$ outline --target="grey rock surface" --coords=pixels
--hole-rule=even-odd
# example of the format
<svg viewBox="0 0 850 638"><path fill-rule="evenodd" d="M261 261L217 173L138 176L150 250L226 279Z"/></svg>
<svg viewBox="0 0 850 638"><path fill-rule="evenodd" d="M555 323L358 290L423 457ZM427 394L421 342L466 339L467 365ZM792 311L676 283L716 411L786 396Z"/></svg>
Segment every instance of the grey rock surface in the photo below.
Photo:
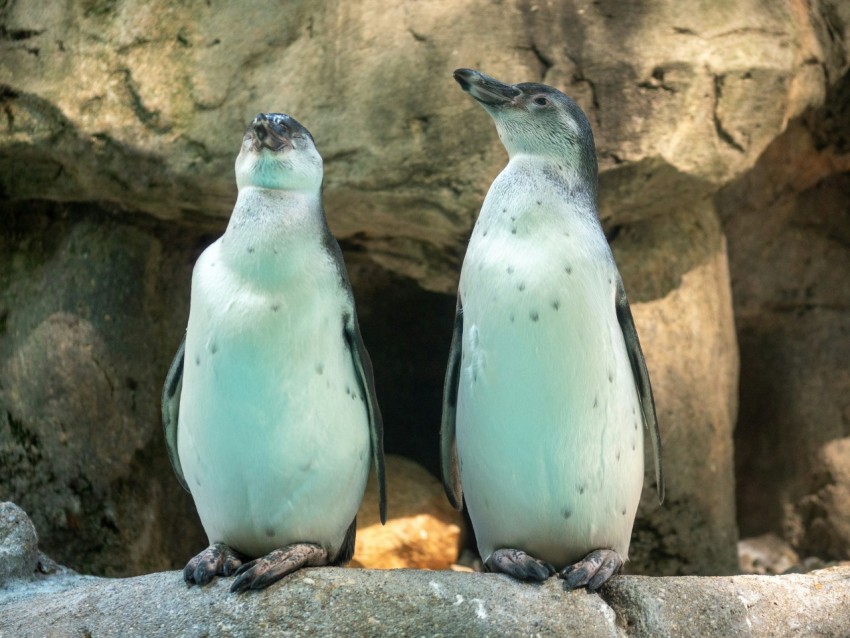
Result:
<svg viewBox="0 0 850 638"><path fill-rule="evenodd" d="M31 577L37 568L38 562L38 537L34 526L29 518L21 508L10 502L1 502L0 507L0 587L6 585L10 580Z"/></svg>
<svg viewBox="0 0 850 638"><path fill-rule="evenodd" d="M835 567L803 575L710 577L660 578L637 577L617 579L602 595L621 620L626 635L644 638L668 637L672 638L729 637L819 637L844 638L850 631L850 567Z"/></svg>
<svg viewBox="0 0 850 638"><path fill-rule="evenodd" d="M736 637L845 637L850 626L850 568L834 568L806 575L672 578L617 577L598 594L564 590L563 582L553 577L540 586L517 582L504 575L412 570L379 571L336 568L306 569L263 591L236 595L228 593L229 579L221 579L204 588L187 587L179 572L166 572L125 579L65 579L58 588L48 582L19 591L0 590L0 638L56 636L232 637L255 636L540 636L722 638Z"/></svg>

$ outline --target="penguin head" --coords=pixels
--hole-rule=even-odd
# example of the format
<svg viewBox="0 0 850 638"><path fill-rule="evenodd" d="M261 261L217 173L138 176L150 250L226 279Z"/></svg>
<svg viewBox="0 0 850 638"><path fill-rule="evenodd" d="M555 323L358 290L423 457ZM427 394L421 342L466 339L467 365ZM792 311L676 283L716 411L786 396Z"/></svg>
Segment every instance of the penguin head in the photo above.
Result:
<svg viewBox="0 0 850 638"><path fill-rule="evenodd" d="M543 156L566 164L579 173L596 180L597 166L593 136L589 121L581 109L572 99L553 87L537 83L505 84L478 71L467 69L456 69L454 77L464 91L468 92L493 118L501 141L511 157L520 154Z"/></svg>
<svg viewBox="0 0 850 638"><path fill-rule="evenodd" d="M249 187L283 190L318 192L321 188L323 176L323 163L309 131L289 115L277 113L258 114L245 131L240 152L235 163L236 180L238 188Z"/></svg>

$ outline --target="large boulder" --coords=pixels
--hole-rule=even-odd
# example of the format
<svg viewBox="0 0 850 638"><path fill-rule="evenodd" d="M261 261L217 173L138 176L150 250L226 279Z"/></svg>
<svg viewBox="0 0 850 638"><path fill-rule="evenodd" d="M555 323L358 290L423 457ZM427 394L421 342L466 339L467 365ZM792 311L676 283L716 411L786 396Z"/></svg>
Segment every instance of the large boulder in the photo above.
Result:
<svg viewBox="0 0 850 638"><path fill-rule="evenodd" d="M386 470L391 490L391 500L386 525L380 522L377 484L374 473L370 475L363 501L357 515L357 529L354 558L349 566L383 569L416 568L438 570L449 569L458 562L463 522L462 516L446 500L441 483L414 461L395 455L386 455Z"/></svg>
<svg viewBox="0 0 850 638"><path fill-rule="evenodd" d="M769 145L753 169L721 190L715 198L729 242L730 266L741 355L741 414L735 438L739 519L742 533L749 536L772 532L782 534L803 557L813 555L828 559L850 559L847 488L850 463L846 442L850 432L850 232L847 204L850 192L850 76L845 73L830 90L823 105L792 121L784 133Z"/></svg>
<svg viewBox="0 0 850 638"><path fill-rule="evenodd" d="M33 523L22 509L13 503L3 501L0 505L0 587L8 586L10 581L31 578L37 570L39 557L38 552L38 537Z"/></svg>
<svg viewBox="0 0 850 638"><path fill-rule="evenodd" d="M703 206L703 210L668 218L667 224L637 224L622 232L614 248L625 273L627 287L634 276L644 276L652 301L633 304L633 311L656 395L658 416L664 443L664 461L667 478L666 502L659 507L652 480L643 493L631 549L629 570L638 573L685 574L736 573L737 567L732 435L737 411L738 356L729 290L725 243L711 206ZM650 477L653 472L653 461L647 445L645 468ZM652 241L662 235L664 241Z"/></svg>
<svg viewBox="0 0 850 638"><path fill-rule="evenodd" d="M326 197L333 228L390 269L413 277L428 289L453 291L458 261L481 198L505 158L488 117L454 85L450 71L459 66L479 67L507 81L548 81L572 95L591 117L602 165L602 218L620 224L682 211L750 167L790 117L823 99L834 46L818 12L813 17L795 4L749 0L730 6L559 4L521 2L515 5L456 3L450 7L412 2L386 8L382 3L282 5L145 2L130 0L118 3L7 3L2 14L4 33L0 68L7 125L0 134L1 191L8 198L108 202L170 220L228 216L235 191L231 166L245 124L257 111L286 110L312 130L327 164Z"/></svg>

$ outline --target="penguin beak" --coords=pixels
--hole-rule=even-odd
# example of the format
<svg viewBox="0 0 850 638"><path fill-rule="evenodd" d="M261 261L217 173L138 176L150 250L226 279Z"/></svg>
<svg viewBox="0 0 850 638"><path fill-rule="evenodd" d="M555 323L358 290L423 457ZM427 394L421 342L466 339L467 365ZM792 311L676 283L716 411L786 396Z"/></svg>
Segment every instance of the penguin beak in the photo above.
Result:
<svg viewBox="0 0 850 638"><path fill-rule="evenodd" d="M266 148L274 152L279 152L285 148L293 146L289 132L282 124L273 122L266 117L265 114L258 114L248 127L245 134L245 138L251 140L253 150L257 151Z"/></svg>
<svg viewBox="0 0 850 638"><path fill-rule="evenodd" d="M454 77L464 91L468 92L474 99L484 105L493 107L504 106L510 103L521 94L520 90L512 86L502 83L497 80L478 71L462 68L454 71Z"/></svg>

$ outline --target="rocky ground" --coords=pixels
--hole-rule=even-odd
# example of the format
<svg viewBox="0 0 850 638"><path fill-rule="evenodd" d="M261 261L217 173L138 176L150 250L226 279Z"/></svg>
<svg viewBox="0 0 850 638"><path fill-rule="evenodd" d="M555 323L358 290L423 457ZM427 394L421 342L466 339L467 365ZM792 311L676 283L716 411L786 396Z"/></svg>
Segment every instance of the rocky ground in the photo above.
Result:
<svg viewBox="0 0 850 638"><path fill-rule="evenodd" d="M571 636L625 638L729 638L738 636L781 638L846 637L850 620L850 568L832 568L805 575L712 577L616 577L598 593L564 590L561 580L553 578L542 585L520 583L501 575L444 571L316 568L301 571L265 591L231 595L226 580L201 588L188 588L177 570L124 579L63 577L53 584L47 577L41 585L0 590L1 637L6 638L57 636L193 637L294 636Z"/></svg>
<svg viewBox="0 0 850 638"><path fill-rule="evenodd" d="M541 585L517 582L504 575L445 571L318 568L302 570L261 592L229 594L229 579L219 579L204 588L186 586L179 571L171 571L130 578L111 579L77 575L39 562L32 523L19 508L5 503L0 510L0 554L3 558L0 579L0 638L87 636L158 637L337 636L571 636L625 638L846 637L850 628L850 567L833 567L804 575L708 577L661 577L617 576L597 593L565 590L562 581L553 577Z"/></svg>

